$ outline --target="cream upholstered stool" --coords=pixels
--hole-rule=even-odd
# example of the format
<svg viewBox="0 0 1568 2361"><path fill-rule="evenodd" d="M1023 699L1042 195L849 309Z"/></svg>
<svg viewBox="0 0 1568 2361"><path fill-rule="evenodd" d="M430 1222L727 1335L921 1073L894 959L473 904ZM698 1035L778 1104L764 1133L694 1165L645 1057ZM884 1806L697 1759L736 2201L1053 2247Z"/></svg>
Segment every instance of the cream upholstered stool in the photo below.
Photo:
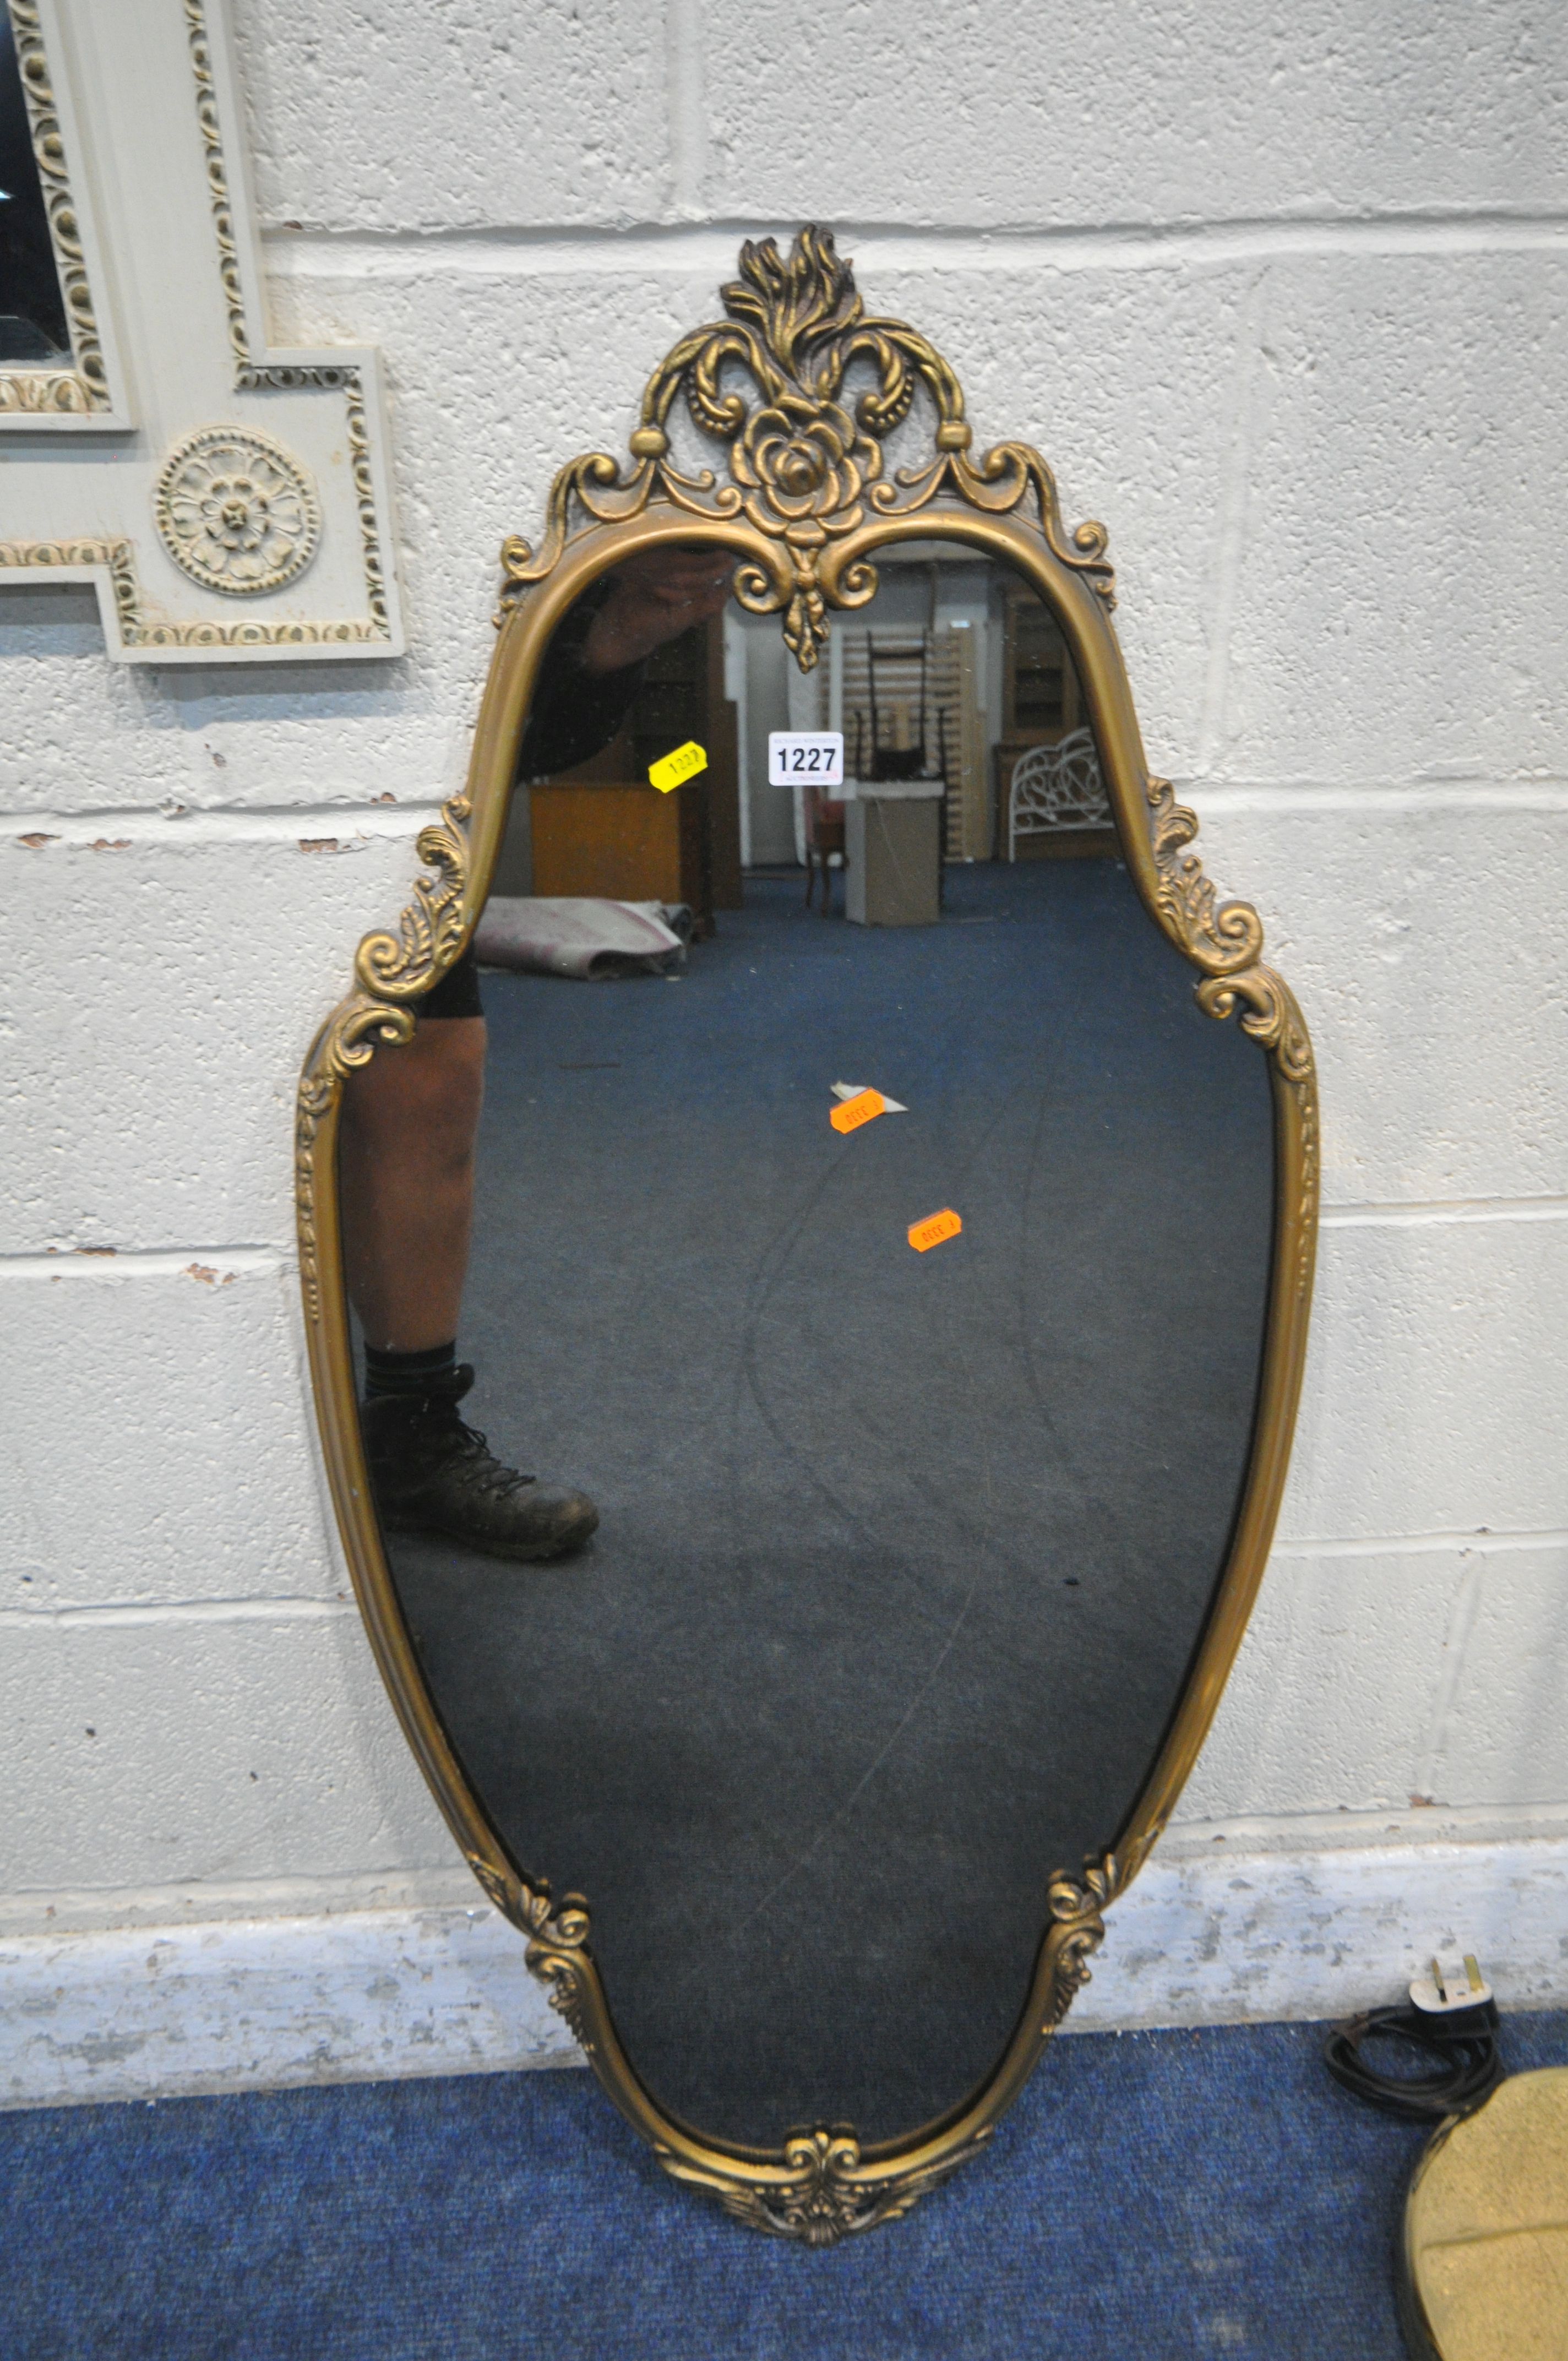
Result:
<svg viewBox="0 0 1568 2361"><path fill-rule="evenodd" d="M1413 2176L1406 2210L1400 2275L1401 2319L1413 2353L1444 2361L1568 2361L1568 2067L1507 2078L1480 2109L1438 2132Z"/></svg>

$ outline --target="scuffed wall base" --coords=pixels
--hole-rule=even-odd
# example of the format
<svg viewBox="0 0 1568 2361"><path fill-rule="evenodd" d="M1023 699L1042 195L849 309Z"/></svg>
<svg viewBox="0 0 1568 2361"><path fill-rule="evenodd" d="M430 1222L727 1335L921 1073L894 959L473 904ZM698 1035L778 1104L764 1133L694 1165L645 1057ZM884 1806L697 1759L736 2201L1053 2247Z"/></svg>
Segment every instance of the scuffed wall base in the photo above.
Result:
<svg viewBox="0 0 1568 2361"><path fill-rule="evenodd" d="M0 2105L13 2107L159 2098L343 2081L502 2070L582 2062L570 2037L524 1969L522 1940L488 1908L399 1909L0 1940ZM1156 1860L1111 1914L1107 1942L1068 2023L1076 2031L1332 2017L1402 1996L1402 1985L1434 1952L1477 1951L1506 2008L1568 2004L1568 1838L1552 1839Z"/></svg>
<svg viewBox="0 0 1568 2361"><path fill-rule="evenodd" d="M1503 2009L1560 2006L1568 2001L1568 1839L1552 1839L1252 1854L1226 1847L1225 1856L1157 1857L1107 1916L1107 1939L1067 2022L1076 2031L1337 2017L1406 1998L1405 1985L1440 1952L1446 1960L1468 1950L1479 1956Z"/></svg>
<svg viewBox="0 0 1568 2361"><path fill-rule="evenodd" d="M569 2034L525 1969L523 1940L488 1907L381 1910L0 1940L0 2107L175 2097L334 2081L463 2073L582 2062Z"/></svg>

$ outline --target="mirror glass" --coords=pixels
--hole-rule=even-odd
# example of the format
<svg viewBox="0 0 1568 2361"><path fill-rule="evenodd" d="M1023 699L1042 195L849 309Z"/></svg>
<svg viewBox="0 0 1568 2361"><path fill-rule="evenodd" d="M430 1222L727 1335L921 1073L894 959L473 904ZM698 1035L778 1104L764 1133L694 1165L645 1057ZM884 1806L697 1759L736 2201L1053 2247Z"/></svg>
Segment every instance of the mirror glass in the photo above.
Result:
<svg viewBox="0 0 1568 2361"><path fill-rule="evenodd" d="M469 1776L524 1872L586 1896L610 2008L634 2070L667 2114L720 2141L774 2149L799 2125L851 2123L865 2145L903 2136L969 2099L996 2067L1028 1993L1053 1875L1111 1844L1153 1767L1223 1567L1252 1436L1271 1254L1272 1117L1265 1056L1194 1005L1195 973L1145 912L1121 856L1080 681L1053 616L1029 585L967 544L937 539L881 551L871 603L834 616L819 666L799 674L772 618L743 611L710 548L629 560L578 599L543 659L477 958L444 977L409 1047L381 1050L345 1092L340 1179L370 1458L393 1577L435 1705ZM771 738L842 738L843 781L777 775ZM695 744L706 767L662 791L649 769Z"/></svg>
<svg viewBox="0 0 1568 2361"><path fill-rule="evenodd" d="M70 352L69 331L23 87L13 24L8 11L0 7L0 364L51 361Z"/></svg>

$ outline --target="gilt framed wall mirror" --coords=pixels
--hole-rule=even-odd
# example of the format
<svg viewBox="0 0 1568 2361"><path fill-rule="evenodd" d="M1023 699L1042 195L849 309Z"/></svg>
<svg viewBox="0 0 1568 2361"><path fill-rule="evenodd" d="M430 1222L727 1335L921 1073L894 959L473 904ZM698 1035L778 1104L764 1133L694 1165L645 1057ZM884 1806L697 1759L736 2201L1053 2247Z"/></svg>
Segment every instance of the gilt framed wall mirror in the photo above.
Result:
<svg viewBox="0 0 1568 2361"><path fill-rule="evenodd" d="M1197 823L1148 773L1115 633L1104 529L1063 527L1049 468L1022 442L975 454L955 370L912 325L872 313L826 232L745 247L718 319L685 335L650 378L627 460L592 452L557 476L539 545L511 540L466 793L419 840L428 870L400 925L360 942L354 985L311 1049L299 1109L302 1265L324 1455L367 1631L408 1739L486 1894L514 1923L609 2092L673 2173L755 2227L817 2246L892 2220L981 2147L1088 1972L1105 1919L1172 1811L1223 1687L1262 1572L1285 1475L1311 1291L1316 1176L1314 1072L1304 1023L1246 904L1219 901L1190 847Z"/></svg>

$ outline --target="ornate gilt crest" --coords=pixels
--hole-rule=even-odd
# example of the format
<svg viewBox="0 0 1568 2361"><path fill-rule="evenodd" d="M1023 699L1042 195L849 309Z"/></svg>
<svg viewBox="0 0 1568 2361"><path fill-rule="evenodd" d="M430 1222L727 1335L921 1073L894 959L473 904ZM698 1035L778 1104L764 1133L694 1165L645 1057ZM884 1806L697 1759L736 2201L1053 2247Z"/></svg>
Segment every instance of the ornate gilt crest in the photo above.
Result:
<svg viewBox="0 0 1568 2361"><path fill-rule="evenodd" d="M786 262L773 239L742 246L740 278L720 290L728 317L683 337L647 382L628 473L606 452L585 454L559 471L551 492L544 542L538 557L520 536L504 543L500 621L526 588L553 570L570 531L574 503L598 523L630 519L659 497L706 519L744 517L773 547L773 563L741 565L735 595L753 613L784 612L784 638L803 671L812 669L828 631L826 606L861 607L876 592L876 570L864 561L843 567L834 546L872 519L912 515L947 492L975 511L1003 516L1034 499L1046 542L1060 561L1085 575L1109 607L1114 599L1105 527L1089 522L1064 534L1053 475L1036 450L1004 442L970 462L971 435L957 376L934 346L904 321L867 314L849 264L837 256L831 233L810 225L799 232ZM670 454L669 414L681 393L699 430L727 445L730 483L680 471ZM883 443L908 417L922 386L935 407L934 455L921 464L885 473Z"/></svg>

